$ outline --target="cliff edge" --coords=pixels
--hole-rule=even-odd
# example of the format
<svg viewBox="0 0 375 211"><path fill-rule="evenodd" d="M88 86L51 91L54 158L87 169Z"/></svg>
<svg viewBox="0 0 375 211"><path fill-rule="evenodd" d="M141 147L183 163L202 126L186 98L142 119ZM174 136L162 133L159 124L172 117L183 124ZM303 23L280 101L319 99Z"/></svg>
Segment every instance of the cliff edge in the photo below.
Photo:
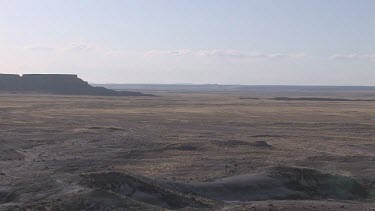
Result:
<svg viewBox="0 0 375 211"><path fill-rule="evenodd" d="M94 87L90 85L86 82L81 79L76 75L60 74L25 74L21 76L14 74L0 74L0 91L33 92L40 92L53 94L72 95L84 95L107 96L152 96L138 92L121 91L117 91L101 87Z"/></svg>

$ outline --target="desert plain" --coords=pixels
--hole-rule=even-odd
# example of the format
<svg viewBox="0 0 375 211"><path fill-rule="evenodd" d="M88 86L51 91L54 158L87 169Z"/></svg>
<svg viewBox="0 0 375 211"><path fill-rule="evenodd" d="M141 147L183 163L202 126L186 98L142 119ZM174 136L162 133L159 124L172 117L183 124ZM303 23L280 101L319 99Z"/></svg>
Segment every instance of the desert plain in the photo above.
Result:
<svg viewBox="0 0 375 211"><path fill-rule="evenodd" d="M375 157L375 100L375 91L361 92L321 92L315 93L291 92L191 92L155 91L153 96L127 97L75 96L39 94L0 93L0 210L228 210L369 210L374 207Z"/></svg>

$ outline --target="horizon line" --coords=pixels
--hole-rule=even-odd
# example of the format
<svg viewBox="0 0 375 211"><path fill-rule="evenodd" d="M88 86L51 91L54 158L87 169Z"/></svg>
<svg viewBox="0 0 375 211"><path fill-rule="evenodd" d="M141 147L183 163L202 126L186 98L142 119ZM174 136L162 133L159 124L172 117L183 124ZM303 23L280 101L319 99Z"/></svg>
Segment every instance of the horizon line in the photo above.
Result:
<svg viewBox="0 0 375 211"><path fill-rule="evenodd" d="M214 86L292 86L299 87L297 86L312 87L375 87L375 85L307 85L289 84L291 85L285 84L236 84L228 84L208 83L99 83L89 82L89 84L94 85L168 85L197 86L205 86L209 85Z"/></svg>

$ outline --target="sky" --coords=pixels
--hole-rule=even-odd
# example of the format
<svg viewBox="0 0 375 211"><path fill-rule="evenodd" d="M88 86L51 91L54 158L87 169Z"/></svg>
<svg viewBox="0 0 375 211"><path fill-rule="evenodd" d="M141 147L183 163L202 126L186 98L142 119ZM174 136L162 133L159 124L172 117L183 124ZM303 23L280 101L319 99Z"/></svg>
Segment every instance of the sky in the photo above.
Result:
<svg viewBox="0 0 375 211"><path fill-rule="evenodd" d="M0 0L0 73L73 73L87 81L95 83L154 83L169 84L173 83L218 84L275 85L375 85L375 0L369 0L128 0Z"/></svg>

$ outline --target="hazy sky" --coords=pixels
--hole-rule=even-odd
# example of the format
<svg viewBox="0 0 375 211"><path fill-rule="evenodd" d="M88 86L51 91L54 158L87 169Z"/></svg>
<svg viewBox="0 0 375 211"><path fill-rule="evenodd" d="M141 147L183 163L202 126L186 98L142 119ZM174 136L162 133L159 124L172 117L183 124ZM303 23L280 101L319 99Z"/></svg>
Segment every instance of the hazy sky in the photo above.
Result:
<svg viewBox="0 0 375 211"><path fill-rule="evenodd" d="M375 85L375 0L182 0L31 0L0 0L0 73L76 73L82 78L91 82L104 83L209 83L232 84L285 84L326 85Z"/></svg>

